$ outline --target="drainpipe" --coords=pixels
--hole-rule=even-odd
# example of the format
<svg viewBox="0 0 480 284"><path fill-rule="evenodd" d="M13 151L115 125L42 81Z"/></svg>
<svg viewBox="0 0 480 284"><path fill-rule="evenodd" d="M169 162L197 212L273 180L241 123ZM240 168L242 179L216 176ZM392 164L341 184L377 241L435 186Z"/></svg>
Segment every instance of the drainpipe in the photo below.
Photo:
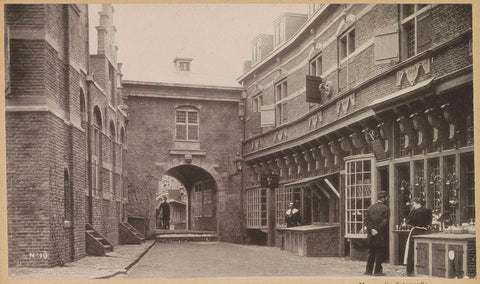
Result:
<svg viewBox="0 0 480 284"><path fill-rule="evenodd" d="M92 159L91 142L91 129L92 119L91 117L93 113L90 112L91 108L91 85L93 82L93 77L90 73L90 63L89 40L89 21L86 21L87 36L86 39L86 46L85 50L87 62L87 77L86 100L87 126L86 125L87 135L87 166L88 188L88 200L89 224L93 226L93 204L92 175L92 167L91 163ZM86 14L87 20L89 16L89 9L87 4Z"/></svg>
<svg viewBox="0 0 480 284"><path fill-rule="evenodd" d="M240 192L241 214L241 243L244 244L246 236L245 235L246 231L245 216L244 191L244 172L245 168L243 165L240 175ZM244 109L240 113L240 118L242 133L242 137L240 145L240 150L239 152L241 157L243 158L243 142L245 139L245 126L246 104L246 92L242 91L241 97L241 101L238 107L242 107Z"/></svg>

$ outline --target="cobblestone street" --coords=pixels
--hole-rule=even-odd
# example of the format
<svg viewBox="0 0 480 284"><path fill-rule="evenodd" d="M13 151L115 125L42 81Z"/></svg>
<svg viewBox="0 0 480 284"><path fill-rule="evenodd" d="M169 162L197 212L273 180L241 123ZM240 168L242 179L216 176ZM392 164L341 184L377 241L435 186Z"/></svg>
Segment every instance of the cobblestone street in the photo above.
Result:
<svg viewBox="0 0 480 284"><path fill-rule="evenodd" d="M158 243L133 267L125 274L116 275L116 278L131 278L135 279L154 278L224 278L243 277L293 277L326 278L357 278L369 277L363 275L366 263L362 261L355 261L339 257L303 257L272 247L241 245L218 242L186 242L184 243ZM405 268L401 266L392 266L384 263L384 270L388 278L396 278L405 276Z"/></svg>

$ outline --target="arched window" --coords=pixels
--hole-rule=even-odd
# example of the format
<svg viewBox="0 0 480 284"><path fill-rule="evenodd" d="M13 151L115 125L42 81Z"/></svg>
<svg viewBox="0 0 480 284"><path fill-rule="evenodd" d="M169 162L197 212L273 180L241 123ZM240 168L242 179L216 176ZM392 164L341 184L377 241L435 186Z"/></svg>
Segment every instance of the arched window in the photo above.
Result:
<svg viewBox="0 0 480 284"><path fill-rule="evenodd" d="M100 110L97 105L94 109L93 133L93 139L92 162L92 181L93 195L98 195L100 188L100 169L99 164L101 153L101 138L102 120L102 116Z"/></svg>
<svg viewBox="0 0 480 284"><path fill-rule="evenodd" d="M80 89L80 111L81 123L81 127L85 129L87 121L87 120L86 103L84 93L82 89Z"/></svg>
<svg viewBox="0 0 480 284"><path fill-rule="evenodd" d="M113 174L116 168L115 165L115 146L116 136L115 125L113 121L110 121L110 133L111 137L110 146L110 154L112 166L111 170L109 174L109 187L110 193L113 197L114 189L115 189L114 182L114 178Z"/></svg>
<svg viewBox="0 0 480 284"><path fill-rule="evenodd" d="M121 149L120 147L118 162L120 163L119 167L123 172L124 161L124 157L125 157L124 153L123 153L126 141L125 140L125 131L123 127L121 127L120 132L120 139Z"/></svg>
<svg viewBox="0 0 480 284"><path fill-rule="evenodd" d="M199 122L198 109L191 107L180 107L176 109L175 115L176 129L175 134L176 140L193 141L198 141L199 137Z"/></svg>

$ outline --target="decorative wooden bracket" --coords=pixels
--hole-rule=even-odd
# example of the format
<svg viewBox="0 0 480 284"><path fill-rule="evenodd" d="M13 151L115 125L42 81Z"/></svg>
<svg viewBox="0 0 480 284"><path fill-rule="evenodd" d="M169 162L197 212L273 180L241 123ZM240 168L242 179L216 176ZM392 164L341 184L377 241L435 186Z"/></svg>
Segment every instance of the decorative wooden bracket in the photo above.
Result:
<svg viewBox="0 0 480 284"><path fill-rule="evenodd" d="M367 141L366 143L365 138L361 130L357 130L351 134L350 137L352 140L353 146L358 149L361 150L366 149L368 146Z"/></svg>
<svg viewBox="0 0 480 284"><path fill-rule="evenodd" d="M413 147L415 138L415 131L413 127L412 123L408 117L404 115L402 115L396 120L399 124L400 132L406 136L405 139L405 143L404 148L406 149L410 149Z"/></svg>
<svg viewBox="0 0 480 284"><path fill-rule="evenodd" d="M312 172L315 168L316 167L314 157L313 159L312 152L308 149L303 152L304 158L307 163L307 172Z"/></svg>
<svg viewBox="0 0 480 284"><path fill-rule="evenodd" d="M323 158L321 154L320 149L317 147L315 147L310 150L313 157L315 161L315 169L318 170L322 168L322 164L321 163L323 160Z"/></svg>
<svg viewBox="0 0 480 284"><path fill-rule="evenodd" d="M295 163L297 167L297 174L299 174L306 173L307 169L307 163L304 158L304 155L300 153L295 153L293 156Z"/></svg>
<svg viewBox="0 0 480 284"><path fill-rule="evenodd" d="M458 128L456 119L456 115L453 107L450 103L446 103L441 106L445 120L448 124L448 139L451 140L455 140L458 136Z"/></svg>
<svg viewBox="0 0 480 284"><path fill-rule="evenodd" d="M410 117L412 120L413 126L415 130L417 133L417 146L423 149L426 145L427 139L427 131L426 133L427 126L427 122L423 114L421 113L413 113Z"/></svg>
<svg viewBox="0 0 480 284"><path fill-rule="evenodd" d="M279 173L280 177L284 177L285 175L285 166L286 168L285 159L282 157L278 157L280 158L275 159L276 165L277 163L277 168L279 169Z"/></svg>

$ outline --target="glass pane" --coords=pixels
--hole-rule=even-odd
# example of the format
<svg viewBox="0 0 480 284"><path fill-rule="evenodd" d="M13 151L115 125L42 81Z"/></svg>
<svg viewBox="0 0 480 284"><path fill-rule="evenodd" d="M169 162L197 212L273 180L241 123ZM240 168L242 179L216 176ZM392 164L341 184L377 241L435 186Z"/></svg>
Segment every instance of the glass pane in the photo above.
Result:
<svg viewBox="0 0 480 284"><path fill-rule="evenodd" d="M176 125L176 139L186 140L184 139L188 138L186 136L186 125Z"/></svg>
<svg viewBox="0 0 480 284"><path fill-rule="evenodd" d="M186 111L177 111L176 114L176 122L179 123L185 123L186 121Z"/></svg>
<svg viewBox="0 0 480 284"><path fill-rule="evenodd" d="M404 4L403 6L402 4L403 14L403 18L405 18L413 14L414 13L415 5L413 4Z"/></svg>
<svg viewBox="0 0 480 284"><path fill-rule="evenodd" d="M364 160L364 171L366 172L370 172L371 170L371 162L370 160L366 160L365 162Z"/></svg>
<svg viewBox="0 0 480 284"><path fill-rule="evenodd" d="M192 123L196 124L198 122L197 113L198 112L188 112L188 123Z"/></svg>
<svg viewBox="0 0 480 284"><path fill-rule="evenodd" d="M356 171L358 172L362 172L363 170L362 161L357 161L356 164Z"/></svg>
<svg viewBox="0 0 480 284"><path fill-rule="evenodd" d="M198 126L196 125L189 125L188 128L188 140L198 140Z"/></svg>

